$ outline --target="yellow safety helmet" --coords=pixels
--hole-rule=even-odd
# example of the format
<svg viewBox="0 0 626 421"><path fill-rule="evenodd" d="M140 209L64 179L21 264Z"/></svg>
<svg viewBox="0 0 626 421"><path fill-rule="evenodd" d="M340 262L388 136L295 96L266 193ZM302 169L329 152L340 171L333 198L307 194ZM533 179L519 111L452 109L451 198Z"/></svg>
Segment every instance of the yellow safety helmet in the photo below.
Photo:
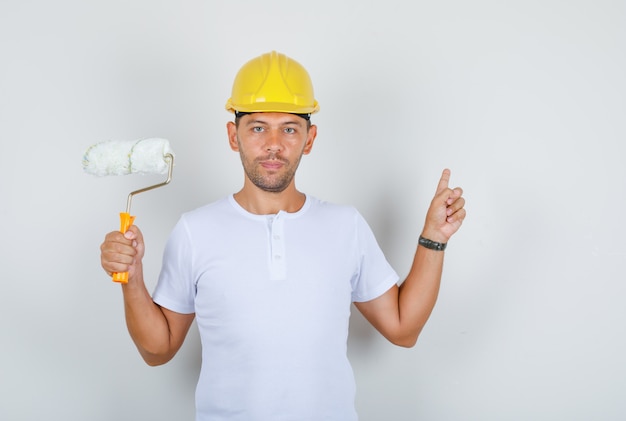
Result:
<svg viewBox="0 0 626 421"><path fill-rule="evenodd" d="M273 51L254 58L243 65L237 74L234 81L231 95L226 104L226 110L236 113L267 112L280 112L296 114L311 114L319 111L319 106L314 97L313 87L309 74L301 64L283 54Z"/></svg>

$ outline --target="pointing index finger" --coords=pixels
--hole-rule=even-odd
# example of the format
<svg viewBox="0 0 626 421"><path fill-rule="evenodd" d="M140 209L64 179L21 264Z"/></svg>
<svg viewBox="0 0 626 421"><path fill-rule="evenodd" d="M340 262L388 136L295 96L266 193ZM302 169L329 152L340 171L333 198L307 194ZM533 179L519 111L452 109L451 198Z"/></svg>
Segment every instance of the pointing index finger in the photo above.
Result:
<svg viewBox="0 0 626 421"><path fill-rule="evenodd" d="M449 169L444 169L440 180L437 187L437 193L438 193L446 189L448 189L451 172Z"/></svg>

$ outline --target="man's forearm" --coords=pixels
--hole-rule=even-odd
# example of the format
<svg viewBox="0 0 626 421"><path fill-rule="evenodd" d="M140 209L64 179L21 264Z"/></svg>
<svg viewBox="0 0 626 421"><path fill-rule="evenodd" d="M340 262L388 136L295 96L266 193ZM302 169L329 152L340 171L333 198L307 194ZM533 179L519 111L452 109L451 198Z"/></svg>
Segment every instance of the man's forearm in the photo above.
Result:
<svg viewBox="0 0 626 421"><path fill-rule="evenodd" d="M399 304L399 315L401 330L406 333L409 343L414 344L431 314L437 299L439 291L443 265L444 251L431 250L418 245L411 269L405 281L400 285L398 298Z"/></svg>
<svg viewBox="0 0 626 421"><path fill-rule="evenodd" d="M129 333L144 360L150 365L159 365L171 360L170 349L170 335L167 320L161 309L152 299L145 286L142 275L140 273L128 283L122 286L126 321Z"/></svg>

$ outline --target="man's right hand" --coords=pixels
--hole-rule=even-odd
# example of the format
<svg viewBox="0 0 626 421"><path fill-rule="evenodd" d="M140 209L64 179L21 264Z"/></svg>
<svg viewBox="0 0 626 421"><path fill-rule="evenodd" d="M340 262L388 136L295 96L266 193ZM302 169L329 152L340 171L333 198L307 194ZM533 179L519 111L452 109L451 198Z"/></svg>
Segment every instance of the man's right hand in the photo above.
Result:
<svg viewBox="0 0 626 421"><path fill-rule="evenodd" d="M140 273L142 260L145 252L145 247L142 234L138 227L132 225L124 235L118 231L111 232L107 234L104 241L101 246L101 263L102 267L110 276L114 273L129 272L129 279L133 279L133 277L136 273Z"/></svg>

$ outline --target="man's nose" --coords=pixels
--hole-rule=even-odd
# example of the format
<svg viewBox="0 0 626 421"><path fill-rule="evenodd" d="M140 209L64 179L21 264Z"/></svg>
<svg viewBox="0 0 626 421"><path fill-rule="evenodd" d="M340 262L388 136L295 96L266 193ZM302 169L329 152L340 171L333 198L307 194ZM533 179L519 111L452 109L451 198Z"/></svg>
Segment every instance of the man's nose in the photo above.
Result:
<svg viewBox="0 0 626 421"><path fill-rule="evenodd" d="M279 133L275 131L269 131L266 139L266 143L265 146L267 151L279 151L282 149L282 145L280 137L280 133Z"/></svg>

